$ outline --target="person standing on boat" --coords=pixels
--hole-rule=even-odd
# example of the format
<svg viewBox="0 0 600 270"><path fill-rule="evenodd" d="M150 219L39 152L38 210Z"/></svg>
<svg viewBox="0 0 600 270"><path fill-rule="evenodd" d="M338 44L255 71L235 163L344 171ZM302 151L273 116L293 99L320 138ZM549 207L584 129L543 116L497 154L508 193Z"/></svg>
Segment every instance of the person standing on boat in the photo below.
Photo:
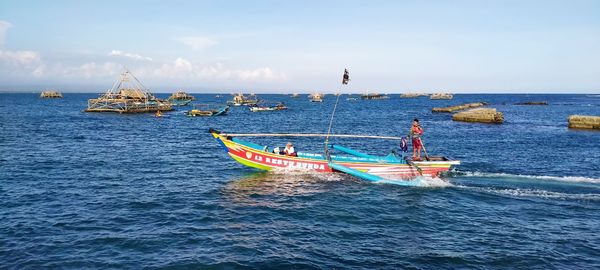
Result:
<svg viewBox="0 0 600 270"><path fill-rule="evenodd" d="M412 126L410 129L410 131L409 135L412 139L413 152L412 159L415 160L420 160L421 158L421 152L422 144L421 137L423 134L424 130L420 127L419 120L415 118L413 121Z"/></svg>
<svg viewBox="0 0 600 270"><path fill-rule="evenodd" d="M288 142L284 150L284 154L290 156L297 156L297 152L296 154L293 144L290 142Z"/></svg>

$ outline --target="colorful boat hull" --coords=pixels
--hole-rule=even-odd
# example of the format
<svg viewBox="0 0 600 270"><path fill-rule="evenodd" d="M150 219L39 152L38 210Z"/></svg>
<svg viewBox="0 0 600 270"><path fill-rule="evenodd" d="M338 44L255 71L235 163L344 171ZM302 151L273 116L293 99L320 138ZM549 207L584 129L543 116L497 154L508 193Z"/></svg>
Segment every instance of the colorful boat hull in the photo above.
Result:
<svg viewBox="0 0 600 270"><path fill-rule="evenodd" d="M383 180L410 180L422 175L434 177L438 176L440 173L448 171L452 165L457 165L461 162L447 159L434 161L418 161L412 162L391 156L383 157L367 156L344 156L332 155L330 162L321 154L316 154L299 152L297 157L276 154L266 151L266 147L247 142L220 134L212 129L211 133L214 137L223 147L230 157L244 165L262 170L285 169L294 169L309 170L319 172L328 172L341 171L333 167L345 167L359 172L377 176Z"/></svg>

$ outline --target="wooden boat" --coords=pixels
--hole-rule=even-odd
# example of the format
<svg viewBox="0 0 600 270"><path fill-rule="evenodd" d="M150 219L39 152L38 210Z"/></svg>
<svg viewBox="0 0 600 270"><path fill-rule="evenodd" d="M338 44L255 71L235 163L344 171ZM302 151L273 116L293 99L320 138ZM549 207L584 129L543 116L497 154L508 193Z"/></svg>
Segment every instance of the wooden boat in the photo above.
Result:
<svg viewBox="0 0 600 270"><path fill-rule="evenodd" d="M294 169L309 170L319 172L342 172L368 181L390 183L408 186L415 186L422 185L423 178L417 176L428 176L435 177L449 170L452 165L457 165L461 162L442 156L429 156L424 148L427 160L412 160L394 151L386 156L376 156L364 153L335 144L329 144L329 138L339 137L401 140L402 147L406 152L406 138L385 136L330 134L336 109L339 102L338 95L330 119L327 134L267 134L263 133L253 134L224 134L212 128L208 130L233 159L244 165L262 170L285 169ZM282 155L276 151L277 147L273 147L273 152L266 146L240 140L239 137L325 137L324 150L323 154L302 152L297 152L293 155ZM348 70L345 68L342 80L342 86L347 84L350 80Z"/></svg>
<svg viewBox="0 0 600 270"><path fill-rule="evenodd" d="M255 112L275 111L282 110L287 110L288 108L281 102L275 102L277 103L271 102L266 102L262 101L253 106L249 106L250 111Z"/></svg>
<svg viewBox="0 0 600 270"><path fill-rule="evenodd" d="M239 139L239 137L261 137L268 136L291 137L310 137L325 136L325 134L225 134L213 129L208 130L212 135L232 158L242 164L251 167L267 171L279 168L297 169L321 172L344 172L363 179L375 182L384 182L410 186L421 185L421 179L417 177L422 175L434 177L449 170L452 165L459 165L460 161L452 160L446 157L431 157L427 160L413 161L392 153L386 156L375 156L363 153L335 144L328 145L329 149L344 153L344 155L331 155L329 160L323 154L298 152L296 156L289 156L272 153L267 146L260 145ZM398 138L392 137L345 135L329 135L333 137L376 138Z"/></svg>
<svg viewBox="0 0 600 270"><path fill-rule="evenodd" d="M174 93L166 100L176 106L185 106L189 104L196 99L195 98L194 96L190 95L183 91L178 91Z"/></svg>
<svg viewBox="0 0 600 270"><path fill-rule="evenodd" d="M194 105L193 109L186 112L185 113L186 115L191 117L202 116L215 116L224 115L228 112L229 108L230 107L226 105L208 104L197 104L195 105Z"/></svg>
<svg viewBox="0 0 600 270"><path fill-rule="evenodd" d="M259 101L256 95L252 94L248 97L246 97L241 93L234 96L233 100L227 102L228 105L238 106L249 105L256 105Z"/></svg>

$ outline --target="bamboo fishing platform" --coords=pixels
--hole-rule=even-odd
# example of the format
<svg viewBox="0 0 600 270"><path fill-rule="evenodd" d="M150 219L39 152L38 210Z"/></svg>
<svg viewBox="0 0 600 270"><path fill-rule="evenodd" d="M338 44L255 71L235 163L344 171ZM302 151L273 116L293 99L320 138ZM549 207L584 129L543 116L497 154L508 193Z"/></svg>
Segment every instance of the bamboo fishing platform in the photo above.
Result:
<svg viewBox="0 0 600 270"><path fill-rule="evenodd" d="M436 107L432 109L432 112L451 112L463 110L473 108L475 108L488 105L488 103L484 102L478 102L474 103L470 103L452 106L446 107Z"/></svg>
<svg viewBox="0 0 600 270"><path fill-rule="evenodd" d="M173 110L171 103L158 99L145 89L145 88L137 78L127 70L121 74L119 78L114 84L112 88L98 98L88 100L88 106L85 112L107 112L130 113L141 113L161 111L168 111Z"/></svg>
<svg viewBox="0 0 600 270"><path fill-rule="evenodd" d="M63 96L59 91L53 90L45 90L47 91L42 91L40 95L40 98L63 98Z"/></svg>
<svg viewBox="0 0 600 270"><path fill-rule="evenodd" d="M452 120L457 121L468 122L491 123L499 124L503 123L504 118L502 112L497 112L495 108L475 108L477 109L472 109L454 114L452 117Z"/></svg>
<svg viewBox="0 0 600 270"><path fill-rule="evenodd" d="M176 91L176 92L171 95L171 96L167 98L167 101L171 102L173 105L178 106L183 106L188 105L188 104L196 99L195 97L189 94L184 91Z"/></svg>
<svg viewBox="0 0 600 270"><path fill-rule="evenodd" d="M568 127L574 129L595 129L600 130L600 116L575 115L572 115L568 117Z"/></svg>
<svg viewBox="0 0 600 270"><path fill-rule="evenodd" d="M234 94L233 100L227 102L228 105L239 106L251 106L256 105L259 101L257 96L253 93L251 93L249 97L244 96L244 94L240 92L239 94Z"/></svg>

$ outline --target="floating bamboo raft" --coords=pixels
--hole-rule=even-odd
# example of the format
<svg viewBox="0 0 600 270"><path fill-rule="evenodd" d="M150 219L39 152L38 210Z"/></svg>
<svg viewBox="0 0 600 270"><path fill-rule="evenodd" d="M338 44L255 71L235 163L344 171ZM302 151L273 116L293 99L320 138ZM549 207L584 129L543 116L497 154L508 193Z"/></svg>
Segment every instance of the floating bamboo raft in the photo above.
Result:
<svg viewBox="0 0 600 270"><path fill-rule="evenodd" d="M361 95L361 99L366 100L378 100L389 99L389 96L382 94L376 93L372 93L370 94L369 93Z"/></svg>
<svg viewBox="0 0 600 270"><path fill-rule="evenodd" d="M417 98L423 96L428 96L428 94L420 93L404 93L400 95L400 98Z"/></svg>
<svg viewBox="0 0 600 270"><path fill-rule="evenodd" d="M40 95L41 98L63 98L63 95L58 91L52 90L48 90L46 91L42 91Z"/></svg>
<svg viewBox="0 0 600 270"><path fill-rule="evenodd" d="M580 129L600 129L600 116L596 116L576 115L571 115L568 119L568 124L569 128Z"/></svg>
<svg viewBox="0 0 600 270"><path fill-rule="evenodd" d="M476 109L472 109L454 114L452 118L455 121L470 122L491 123L495 123L502 124L504 119L502 112L498 112L493 108L478 108Z"/></svg>
<svg viewBox="0 0 600 270"><path fill-rule="evenodd" d="M469 103L460 105L445 107L437 107L432 109L432 112L451 112L474 108L484 106L489 104L485 102L478 102L476 103Z"/></svg>
<svg viewBox="0 0 600 270"><path fill-rule="evenodd" d="M534 101L532 102L521 102L514 104L517 105L547 105L549 104L545 101Z"/></svg>
<svg viewBox="0 0 600 270"><path fill-rule="evenodd" d="M169 111L173 109L171 103L158 99L148 92L137 78L127 70L126 70L115 83L112 88L98 98L88 100L88 108L84 111L89 112L107 112L130 113L140 113L162 111Z"/></svg>
<svg viewBox="0 0 600 270"><path fill-rule="evenodd" d="M450 100L448 99L453 99L453 95L448 93L433 93L435 94L431 94L430 99L435 100L443 99Z"/></svg>

